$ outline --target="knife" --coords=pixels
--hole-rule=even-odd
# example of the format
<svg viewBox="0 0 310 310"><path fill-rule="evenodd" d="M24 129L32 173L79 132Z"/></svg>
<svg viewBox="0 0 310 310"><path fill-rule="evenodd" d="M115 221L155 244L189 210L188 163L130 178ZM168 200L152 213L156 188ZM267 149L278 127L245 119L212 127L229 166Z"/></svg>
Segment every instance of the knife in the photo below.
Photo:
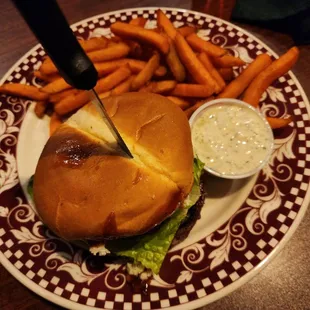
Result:
<svg viewBox="0 0 310 310"><path fill-rule="evenodd" d="M68 24L66 19L58 5L56 0L12 0L30 28L44 48L47 53L53 61L59 72L66 82L76 89L89 90L91 101L95 106L120 147L130 158L134 158L121 136L107 112L102 102L94 89L98 79L98 73L93 64L81 47Z"/></svg>

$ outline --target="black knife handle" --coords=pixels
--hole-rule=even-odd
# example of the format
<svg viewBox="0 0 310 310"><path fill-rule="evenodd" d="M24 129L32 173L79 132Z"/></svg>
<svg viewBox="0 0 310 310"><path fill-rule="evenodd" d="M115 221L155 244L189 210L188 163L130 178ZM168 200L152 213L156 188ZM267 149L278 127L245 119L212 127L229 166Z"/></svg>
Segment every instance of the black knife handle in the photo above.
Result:
<svg viewBox="0 0 310 310"><path fill-rule="evenodd" d="M93 88L96 84L98 78L98 74L93 64L81 47L69 26L67 21L55 0L12 0L37 38L44 48L47 53L51 58L61 74L68 84L78 89L83 89L88 90Z"/></svg>

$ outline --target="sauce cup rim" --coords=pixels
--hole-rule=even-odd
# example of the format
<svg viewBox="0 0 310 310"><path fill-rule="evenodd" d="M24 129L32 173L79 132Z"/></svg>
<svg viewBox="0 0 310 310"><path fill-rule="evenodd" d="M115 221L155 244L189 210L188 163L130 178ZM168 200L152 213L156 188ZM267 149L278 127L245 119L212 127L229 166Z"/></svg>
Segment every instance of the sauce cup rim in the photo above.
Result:
<svg viewBox="0 0 310 310"><path fill-rule="evenodd" d="M260 165L253 169L245 173L239 174L224 174L213 169L205 165L204 168L207 172L215 176L226 179L240 179L249 177L257 173L266 165L267 165L271 157L274 147L274 138L272 130L268 122L262 113L249 104L241 100L237 99L225 98L220 98L222 99L217 99L209 101L205 103L196 110L192 115L189 120L190 128L192 129L193 124L202 114L201 112L212 106L217 105L227 105L232 104L242 106L251 110L256 113L263 122L269 132L271 141L269 149L264 159Z"/></svg>

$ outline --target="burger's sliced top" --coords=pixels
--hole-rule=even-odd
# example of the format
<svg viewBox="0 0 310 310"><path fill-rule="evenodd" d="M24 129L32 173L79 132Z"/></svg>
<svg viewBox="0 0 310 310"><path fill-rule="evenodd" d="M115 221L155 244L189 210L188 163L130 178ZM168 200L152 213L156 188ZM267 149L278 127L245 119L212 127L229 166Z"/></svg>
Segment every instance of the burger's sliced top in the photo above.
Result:
<svg viewBox="0 0 310 310"><path fill-rule="evenodd" d="M69 118L50 138L45 146L38 163L34 179L34 199L39 214L46 225L59 236L68 240L108 238L122 238L144 234L164 221L182 204L192 188L193 180L193 154L190 130L187 118L179 108L166 98L155 94L131 93L105 99L103 103L134 157L130 159L120 150L107 127L95 108L90 104L85 106Z"/></svg>
<svg viewBox="0 0 310 310"><path fill-rule="evenodd" d="M143 93L130 93L119 96L111 97L104 99L105 106L111 118L134 156L134 160L141 160L143 164L165 175L177 184L186 197L190 191L192 186L192 166L193 154L190 129L187 119L181 109L174 105L170 105L166 98L155 94L147 94L147 98ZM87 105L82 109L89 119L91 114L98 119L97 112L93 105ZM101 125L96 122L96 129L102 127L103 123L100 119ZM75 116L79 116L81 109Z"/></svg>

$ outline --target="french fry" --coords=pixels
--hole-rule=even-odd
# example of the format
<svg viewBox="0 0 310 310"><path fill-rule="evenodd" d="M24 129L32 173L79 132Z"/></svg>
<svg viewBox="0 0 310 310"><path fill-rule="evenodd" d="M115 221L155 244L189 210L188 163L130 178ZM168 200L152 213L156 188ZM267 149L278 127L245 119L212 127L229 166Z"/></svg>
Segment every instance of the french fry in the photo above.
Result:
<svg viewBox="0 0 310 310"><path fill-rule="evenodd" d="M40 89L34 86L16 83L8 83L0 86L0 93L10 95L17 96L39 101L43 101L47 100L49 95L46 93L40 91Z"/></svg>
<svg viewBox="0 0 310 310"><path fill-rule="evenodd" d="M124 81L120 84L111 90L111 94L109 95L119 95L130 91L131 83L135 76L133 75L128 78L128 79Z"/></svg>
<svg viewBox="0 0 310 310"><path fill-rule="evenodd" d="M123 66L104 78L100 79L95 87L96 92L100 94L104 92L109 91L113 88L118 85L123 81L127 79L131 74L131 71L128 64L127 64Z"/></svg>
<svg viewBox="0 0 310 310"><path fill-rule="evenodd" d="M133 80L131 85L131 89L133 90L137 90L147 83L152 77L157 68L159 67L160 63L160 57L158 53L155 53L149 60L146 65L137 75Z"/></svg>
<svg viewBox="0 0 310 310"><path fill-rule="evenodd" d="M133 59L123 58L125 59L121 59L113 61L98 63L95 64L95 67L98 72L99 76L101 77L114 71L120 67L125 65L128 64L133 73L139 73L145 66L147 62L139 60ZM159 66L157 70L154 73L155 76L161 77L167 74L167 69L163 66Z"/></svg>
<svg viewBox="0 0 310 310"><path fill-rule="evenodd" d="M151 82L147 85L139 90L139 92L148 92L161 94L166 93L171 91L176 87L177 83L176 81L172 80L164 80L166 81L162 81L154 82L156 81Z"/></svg>
<svg viewBox="0 0 310 310"><path fill-rule="evenodd" d="M147 19L142 17L138 17L133 19L129 22L129 24L137 26L144 28L145 25L147 21Z"/></svg>
<svg viewBox="0 0 310 310"><path fill-rule="evenodd" d="M196 81L201 84L208 85L214 92L217 87L217 85L212 77L208 71L204 67L184 38L178 33L175 38L175 45L179 56L181 60L190 73Z"/></svg>
<svg viewBox="0 0 310 310"><path fill-rule="evenodd" d="M126 59L118 59L120 60L111 61L96 63L94 65L98 73L98 76L101 77L111 73L127 63L125 60Z"/></svg>
<svg viewBox="0 0 310 310"><path fill-rule="evenodd" d="M82 47L85 51L85 52L90 53L97 50L101 50L107 47L109 41L107 38L103 37L98 37L100 38L92 38L88 40L79 40L79 42ZM39 70L42 74L47 75L53 74L58 72L57 68L56 67L50 57L46 57L41 66Z"/></svg>
<svg viewBox="0 0 310 310"><path fill-rule="evenodd" d="M193 33L196 33L196 28L191 26L182 26L184 27L177 28L177 31L184 37L186 37Z"/></svg>
<svg viewBox="0 0 310 310"><path fill-rule="evenodd" d="M56 80L61 77L60 76L59 74L55 74L47 75L43 74L41 71L37 70L33 72L34 76L45 82L51 82Z"/></svg>
<svg viewBox="0 0 310 310"><path fill-rule="evenodd" d="M172 40L174 40L177 33L177 31L175 27L174 27L172 23L168 18L163 12L162 10L158 9L156 13L157 13L157 23L158 27L162 29Z"/></svg>
<svg viewBox="0 0 310 310"><path fill-rule="evenodd" d="M138 60L131 59L127 59L125 63L129 63L128 64L133 73L138 73L143 70L144 67L146 66L147 62ZM161 77L167 74L167 70L166 67L162 66L160 66L155 70L154 75L160 77Z"/></svg>
<svg viewBox="0 0 310 310"><path fill-rule="evenodd" d="M227 51L223 48L219 46L213 44L198 37L197 33L193 33L186 37L186 40L188 43L192 48L194 50L198 52L204 52L210 56L217 57L221 57L227 53Z"/></svg>
<svg viewBox="0 0 310 310"><path fill-rule="evenodd" d="M42 118L44 115L47 108L47 102L45 101L37 101L35 104L35 106L34 111L36 115L38 118Z"/></svg>
<svg viewBox="0 0 310 310"><path fill-rule="evenodd" d="M53 135L56 130L60 127L62 123L62 119L61 118L57 113L53 112L53 114L51 115L49 127L50 131L50 136Z"/></svg>
<svg viewBox="0 0 310 310"><path fill-rule="evenodd" d="M49 75L53 74L58 73L58 70L52 61L48 56L43 62L40 68L39 69L40 72L45 75Z"/></svg>
<svg viewBox="0 0 310 310"><path fill-rule="evenodd" d="M53 81L41 88L41 91L51 94L53 93L57 93L63 91L67 89L70 89L72 86L67 83L64 79L60 77L60 78L57 79Z"/></svg>
<svg viewBox="0 0 310 310"><path fill-rule="evenodd" d="M130 50L129 46L123 43L119 43L109 47L108 47L104 49L98 50L88 53L88 56L91 61L97 63L95 62L100 62L112 60L121 58L127 56L130 51Z"/></svg>
<svg viewBox="0 0 310 310"><path fill-rule="evenodd" d="M234 77L234 73L232 68L217 68L217 69L219 73L222 77L225 80L223 81L230 82Z"/></svg>
<svg viewBox="0 0 310 310"><path fill-rule="evenodd" d="M220 57L226 54L227 52L224 48L220 47L202 39L195 33L193 33L186 37L186 40L191 47L196 51L200 52L204 52L208 54L210 56L216 57Z"/></svg>
<svg viewBox="0 0 310 310"><path fill-rule="evenodd" d="M272 129L277 129L285 127L289 125L293 120L291 116L289 117L284 119L282 118L278 118L266 117L267 120L269 124Z"/></svg>
<svg viewBox="0 0 310 310"><path fill-rule="evenodd" d="M116 23L112 24L110 28L112 33L113 33L118 36L128 39L136 39L140 41L148 43L158 48L163 54L167 54L169 50L169 43L167 39L161 35L153 31L136 26L120 22L114 22Z"/></svg>
<svg viewBox="0 0 310 310"><path fill-rule="evenodd" d="M182 98L173 96L167 96L166 98L173 102L183 110L184 110L188 109L191 105L190 102L189 102Z"/></svg>
<svg viewBox="0 0 310 310"><path fill-rule="evenodd" d="M99 80L96 84L95 89L98 94L103 93L109 91L120 83L126 79L131 75L131 71L127 65L120 68L115 71L109 75ZM60 115L64 115L73 111L85 105L89 100L89 94L85 91L81 91L74 95L66 97L59 102L54 106L55 111Z"/></svg>
<svg viewBox="0 0 310 310"><path fill-rule="evenodd" d="M91 52L96 50L103 49L107 47L109 41L107 38L103 37L96 37L86 40L79 41L79 42L81 46L84 50L86 52Z"/></svg>
<svg viewBox="0 0 310 310"><path fill-rule="evenodd" d="M214 97L212 96L203 100L199 100L193 105L184 111L188 119L189 119L194 112L201 106L205 103L210 101L214 99Z"/></svg>
<svg viewBox="0 0 310 310"><path fill-rule="evenodd" d="M103 99L108 97L111 96L111 91L108 91L101 93L98 95L100 99Z"/></svg>
<svg viewBox="0 0 310 310"><path fill-rule="evenodd" d="M49 102L53 103L54 104L58 102L64 98L71 95L75 95L78 92L80 92L76 89L68 89L57 93L51 94L50 94L49 98Z"/></svg>
<svg viewBox="0 0 310 310"><path fill-rule="evenodd" d="M168 37L169 42L170 44L170 48L168 53L166 56L166 61L173 75L178 82L182 82L185 80L186 76L186 72L184 67L180 60L175 48L173 40L172 40Z"/></svg>
<svg viewBox="0 0 310 310"><path fill-rule="evenodd" d="M79 40L78 39L79 43L85 52L87 52L87 53L92 51L106 48L110 40L105 37L95 37L87 40ZM53 64L53 63L50 57L48 55L44 60L42 64L43 68L43 72L45 71L44 68L45 66L49 66Z"/></svg>
<svg viewBox="0 0 310 310"><path fill-rule="evenodd" d="M299 49L296 47L292 47L291 49L281 56L259 74L254 79L246 90L243 99L246 102L256 107L258 106L260 98L263 93L273 82L281 76L287 73L293 66L296 62L299 56Z"/></svg>
<svg viewBox="0 0 310 310"><path fill-rule="evenodd" d="M213 94L214 90L207 85L193 84L177 84L173 90L171 91L169 95L173 96L188 97L192 97L203 98L208 97Z"/></svg>
<svg viewBox="0 0 310 310"><path fill-rule="evenodd" d="M219 94L217 98L238 98L249 85L256 76L270 65L272 61L271 57L267 54L262 54L257 56L255 60L244 70L242 72L237 78L230 82L223 91L223 92Z"/></svg>
<svg viewBox="0 0 310 310"><path fill-rule="evenodd" d="M214 66L220 68L225 68L238 67L242 66L246 64L243 60L237 57L231 56L233 55L226 55L219 57L212 57L211 60Z"/></svg>
<svg viewBox="0 0 310 310"><path fill-rule="evenodd" d="M226 84L222 77L217 70L213 65L209 58L209 57L206 53L202 52L204 53L200 53L198 57L206 69L211 75L217 84L218 86L217 92L219 92L223 90L226 85Z"/></svg>

